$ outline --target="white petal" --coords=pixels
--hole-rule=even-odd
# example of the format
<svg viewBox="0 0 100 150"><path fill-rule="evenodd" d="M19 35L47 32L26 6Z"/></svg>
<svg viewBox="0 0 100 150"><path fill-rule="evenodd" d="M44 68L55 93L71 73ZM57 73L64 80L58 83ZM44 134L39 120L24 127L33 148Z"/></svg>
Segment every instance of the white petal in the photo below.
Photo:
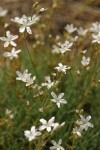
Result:
<svg viewBox="0 0 100 150"><path fill-rule="evenodd" d="M64 95L64 93L61 93L58 97L60 100Z"/></svg>
<svg viewBox="0 0 100 150"><path fill-rule="evenodd" d="M46 126L43 125L39 127L40 132L41 131L47 128L46 127Z"/></svg>
<svg viewBox="0 0 100 150"><path fill-rule="evenodd" d="M55 118L56 117L52 117L48 122L49 124L50 122L50 124L54 122Z"/></svg>
<svg viewBox="0 0 100 150"><path fill-rule="evenodd" d="M57 104L58 108L60 108L60 103L58 101Z"/></svg>
<svg viewBox="0 0 100 150"><path fill-rule="evenodd" d="M8 39L5 37L0 37L0 40L5 41Z"/></svg>
<svg viewBox="0 0 100 150"><path fill-rule="evenodd" d="M53 147L50 147L50 150L55 150L55 146L51 146Z"/></svg>
<svg viewBox="0 0 100 150"><path fill-rule="evenodd" d="M31 132L34 132L35 130L35 126L32 126L31 128Z"/></svg>
<svg viewBox="0 0 100 150"><path fill-rule="evenodd" d="M11 41L10 44L15 47L18 45L14 42L12 41Z"/></svg>
<svg viewBox="0 0 100 150"><path fill-rule="evenodd" d="M5 42L4 45L4 47L8 47L9 46L9 42Z"/></svg>
<svg viewBox="0 0 100 150"><path fill-rule="evenodd" d="M51 127L47 127L47 131L50 132L51 131Z"/></svg>
<svg viewBox="0 0 100 150"><path fill-rule="evenodd" d="M65 99L61 99L60 102L60 103L67 104L67 101Z"/></svg>
<svg viewBox="0 0 100 150"><path fill-rule="evenodd" d="M62 141L62 139L59 139L58 144L61 145Z"/></svg>
<svg viewBox="0 0 100 150"><path fill-rule="evenodd" d="M36 136L40 136L41 134L41 132L36 132Z"/></svg>
<svg viewBox="0 0 100 150"><path fill-rule="evenodd" d="M25 26L24 28L23 26L19 28L19 32L23 33L25 30Z"/></svg>
<svg viewBox="0 0 100 150"><path fill-rule="evenodd" d="M30 28L31 27L28 27L26 28L28 33L31 34L32 34L32 32Z"/></svg>
<svg viewBox="0 0 100 150"><path fill-rule="evenodd" d="M12 38L12 40L14 40L18 38L18 35L14 35Z"/></svg>
<svg viewBox="0 0 100 150"><path fill-rule="evenodd" d="M11 35L9 30L8 32L7 30L6 35L8 37Z"/></svg>
<svg viewBox="0 0 100 150"><path fill-rule="evenodd" d="M32 136L30 136L29 139L29 141L31 141L36 138Z"/></svg>
<svg viewBox="0 0 100 150"><path fill-rule="evenodd" d="M56 94L53 92L51 92L52 97L55 99L57 98Z"/></svg>
<svg viewBox="0 0 100 150"><path fill-rule="evenodd" d="M90 115L86 117L87 122L88 121L92 118L91 117Z"/></svg>
<svg viewBox="0 0 100 150"><path fill-rule="evenodd" d="M43 124L47 124L47 121L44 119L40 119L40 122Z"/></svg>
<svg viewBox="0 0 100 150"><path fill-rule="evenodd" d="M51 143L54 145L58 144L53 140L51 140Z"/></svg>
<svg viewBox="0 0 100 150"><path fill-rule="evenodd" d="M28 137L29 137L30 133L30 131L26 130L25 132L24 130L24 135Z"/></svg>

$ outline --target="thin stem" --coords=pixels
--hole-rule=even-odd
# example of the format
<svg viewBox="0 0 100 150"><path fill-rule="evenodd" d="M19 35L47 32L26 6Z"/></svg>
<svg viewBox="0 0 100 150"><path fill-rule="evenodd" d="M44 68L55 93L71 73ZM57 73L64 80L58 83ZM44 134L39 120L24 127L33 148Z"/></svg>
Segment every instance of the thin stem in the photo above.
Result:
<svg viewBox="0 0 100 150"><path fill-rule="evenodd" d="M37 75L37 71L36 71L34 63L31 57L27 43L26 39L24 37L24 42L29 56L31 63L34 69L35 74Z"/></svg>

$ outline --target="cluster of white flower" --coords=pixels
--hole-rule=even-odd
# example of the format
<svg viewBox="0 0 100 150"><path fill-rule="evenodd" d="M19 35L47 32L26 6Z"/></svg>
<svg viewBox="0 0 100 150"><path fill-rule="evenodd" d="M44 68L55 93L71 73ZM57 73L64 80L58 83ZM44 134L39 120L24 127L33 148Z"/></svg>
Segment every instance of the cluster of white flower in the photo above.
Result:
<svg viewBox="0 0 100 150"><path fill-rule="evenodd" d="M57 45L53 45L52 53L55 54L55 53L59 54L59 53L64 55L64 53L69 52L71 51L72 47L77 40L81 37L85 37L89 31L93 33L92 36L93 38L92 43L96 43L100 44L100 23L96 22L97 23L93 23L91 28L89 29L84 29L81 27L78 28L71 24L66 25L65 29L69 34L67 35L71 37L63 42L64 43L58 42L60 38L57 35L56 39ZM50 77L51 76L46 76L45 79L45 83L41 83L41 85L35 84L33 85L36 79L36 76L30 77L33 75L30 73L28 73L28 69L25 69L22 74L20 71L16 71L17 76L15 80L19 80L25 83L26 86L31 86L31 87L35 92L35 88L38 92L38 95L37 93L33 96L34 98L39 96L43 94L42 87L46 87L49 91L50 88L53 92L53 87L57 85L59 81L54 80L52 81ZM49 133L58 129L59 128L63 127L66 123L64 122L60 124L57 122L55 122L55 117L51 117L48 121L43 118L39 119L39 120L41 124L37 129L36 126L32 126L30 130L26 130L25 129L24 134L29 141L36 139L40 136L42 136L42 132L46 130ZM20 36L16 35L12 35L10 31L6 31L6 37L0 37L0 41L4 41L4 48L6 48L10 46L13 46L10 51L4 52L3 57L7 57L11 60L14 58L18 59L18 54L22 51L19 49L14 48L18 45L14 42ZM19 25L19 32L22 33L27 32L28 34L32 34L31 26L37 22L40 18L39 14L37 11L37 13L32 16L33 17L28 17L24 15L21 18L17 17L11 20ZM81 111L76 111L79 115L80 119L76 121L75 128L74 127L72 133L81 137L84 130L87 131L89 126L93 128L93 124L90 123L91 116L90 115L85 118L82 114L81 116ZM65 93L61 93L57 95L55 93L50 91L52 97L51 101L56 104L58 108L60 108L62 104L67 104L67 101L63 98ZM61 62L63 62L62 60L54 69L58 71L57 72L61 73L66 74L67 70L70 70L71 68L70 66L64 65ZM50 147L50 150L66 150L61 146L62 142L62 139L59 139L58 143L57 143L53 140L50 142L54 145ZM82 66L87 67L90 63L90 57L83 56L81 62ZM6 110L5 114L11 118L9 119L13 119L14 115L11 110L7 109ZM7 10L3 10L0 6L0 17L4 17L7 13ZM34 49L37 45L42 44L42 46L45 42L41 43L38 39L35 46L34 44ZM46 10L45 8L40 8L39 12L42 12ZM38 111L43 112L44 106L40 106L42 107ZM82 54L86 55L87 50L83 50L85 51L82 51ZM80 70L75 71L79 75L81 75ZM71 33L77 33L77 35L73 37ZM27 106L31 105L29 101L26 102ZM55 73L54 73L53 76L60 75ZM6 23L5 28L8 27L8 23L7 25ZM37 34L36 39L39 38ZM50 34L49 37L53 37Z"/></svg>
<svg viewBox="0 0 100 150"><path fill-rule="evenodd" d="M16 40L18 37L18 35L14 35L10 33L12 32L8 31L6 33L6 37L0 37L0 40L3 41L4 41L4 48L6 48L10 45L14 47L11 49L11 52L6 52L2 55L5 57L7 57L11 60L14 58L18 58L18 53L22 52L20 51L22 50L17 50L14 48L18 45L13 41Z"/></svg>
<svg viewBox="0 0 100 150"><path fill-rule="evenodd" d="M62 44L63 43L58 43L59 47L58 48L60 53L63 54L68 51L71 51L71 46L72 48L73 43L68 41L66 41Z"/></svg>
<svg viewBox="0 0 100 150"><path fill-rule="evenodd" d="M15 79L18 80L20 80L26 83L26 86L29 86L33 84L36 78L36 76L35 76L31 78L31 73L28 73L28 72L27 68L26 71L25 69L23 73L21 73L18 71L16 71L16 74L19 76Z"/></svg>
<svg viewBox="0 0 100 150"><path fill-rule="evenodd" d="M37 130L35 126L32 126L30 131L26 130L25 132L24 130L24 135L29 139L27 140L31 141L37 138L38 135L39 137L42 133L41 132L46 129L47 132L55 131L56 130L60 127L63 127L65 124L65 122L64 122L61 124L53 122L55 121L55 117L53 117L48 121L46 121L46 120L42 118L41 120L40 118L40 121L42 124Z"/></svg>
<svg viewBox="0 0 100 150"><path fill-rule="evenodd" d="M64 65L61 63L59 63L57 68L56 66L55 68L58 72L62 72L62 73L66 74L66 70L67 70L71 69L71 67Z"/></svg>
<svg viewBox="0 0 100 150"><path fill-rule="evenodd" d="M7 117L8 115L10 119L13 119L14 117L14 115L11 110L7 109L6 109L5 113Z"/></svg>
<svg viewBox="0 0 100 150"><path fill-rule="evenodd" d="M47 88L48 89L49 89L58 83L56 80L56 82L52 82L50 78L50 76L46 76L45 79L46 82L41 84L41 86L46 86Z"/></svg>
<svg viewBox="0 0 100 150"><path fill-rule="evenodd" d="M53 45L52 53L55 54L55 53L59 53L63 54L68 51L71 51L71 48L73 44L73 42L65 41L66 42L62 43L59 42L57 46L55 45Z"/></svg>
<svg viewBox="0 0 100 150"><path fill-rule="evenodd" d="M84 29L81 27L77 28L76 26L75 28L73 24L68 24L67 26L66 24L65 30L69 33L71 34L72 33L76 31L78 34L79 35L84 37L84 35L85 37L88 31L88 29Z"/></svg>
<svg viewBox="0 0 100 150"><path fill-rule="evenodd" d="M79 114L80 118L81 119L76 121L76 126L77 127L73 128L73 134L75 134L79 136L82 136L82 132L85 130L86 132L88 129L88 127L92 127L93 129L93 124L92 124L88 121L92 118L91 117L90 115L85 118L83 115Z"/></svg>

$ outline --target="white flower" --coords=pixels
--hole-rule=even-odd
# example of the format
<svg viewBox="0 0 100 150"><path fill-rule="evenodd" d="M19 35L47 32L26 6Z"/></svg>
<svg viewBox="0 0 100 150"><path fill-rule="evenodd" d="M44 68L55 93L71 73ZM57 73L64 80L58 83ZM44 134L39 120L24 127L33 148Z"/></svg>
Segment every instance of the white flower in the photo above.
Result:
<svg viewBox="0 0 100 150"><path fill-rule="evenodd" d="M94 24L93 22L91 29L90 27L90 31L96 33L100 32L100 23L99 22L95 22Z"/></svg>
<svg viewBox="0 0 100 150"><path fill-rule="evenodd" d="M4 45L4 47L8 47L9 45L9 44L15 47L18 45L13 41L16 40L18 37L18 35L12 35L9 30L8 32L7 30L6 35L8 37L0 37L0 41L1 40L5 42Z"/></svg>
<svg viewBox="0 0 100 150"><path fill-rule="evenodd" d="M20 51L22 50L17 50L13 47L11 51L12 52L6 52L2 55L5 57L9 57L11 61L13 58L18 58L18 53L22 52Z"/></svg>
<svg viewBox="0 0 100 150"><path fill-rule="evenodd" d="M60 54L61 52L62 54L68 51L71 51L70 47L71 48L73 44L73 43L68 41L65 41L65 43L61 44L62 43L58 43L59 47Z"/></svg>
<svg viewBox="0 0 100 150"><path fill-rule="evenodd" d="M14 117L14 115L11 110L7 109L6 109L5 113L8 117L9 116L10 119L13 119Z"/></svg>
<svg viewBox="0 0 100 150"><path fill-rule="evenodd" d="M55 54L61 53L60 52L58 46L54 45L53 46L52 53Z"/></svg>
<svg viewBox="0 0 100 150"><path fill-rule="evenodd" d="M51 143L54 145L50 147L50 150L66 150L61 146L62 142L62 138L61 140L60 138L57 144L54 140L51 140Z"/></svg>
<svg viewBox="0 0 100 150"><path fill-rule="evenodd" d="M0 7L0 17L5 17L8 12L8 10L6 9L2 9L4 8Z"/></svg>
<svg viewBox="0 0 100 150"><path fill-rule="evenodd" d="M85 118L84 116L80 115L80 120L77 120L76 123L77 124L79 125L81 130L86 130L87 132L88 128L88 127L92 127L93 129L93 124L92 124L88 121L92 118L91 117L90 115Z"/></svg>
<svg viewBox="0 0 100 150"><path fill-rule="evenodd" d="M82 58L82 61L81 62L83 66L86 66L90 64L90 57L86 58L84 55Z"/></svg>
<svg viewBox="0 0 100 150"><path fill-rule="evenodd" d="M75 42L77 42L79 37L77 36L73 37L70 37L70 41Z"/></svg>
<svg viewBox="0 0 100 150"><path fill-rule="evenodd" d="M33 83L36 78L35 75L32 79L31 76L30 78L31 74L30 72L29 74L27 68L26 71L25 69L23 73L21 73L18 71L16 71L16 74L19 76L15 79L17 80L20 80L26 83L26 86L28 86L32 84L33 84Z"/></svg>
<svg viewBox="0 0 100 150"><path fill-rule="evenodd" d="M43 12L47 10L47 8L41 8L39 12Z"/></svg>
<svg viewBox="0 0 100 150"><path fill-rule="evenodd" d="M4 24L4 28L6 28L10 25L7 23L6 23Z"/></svg>
<svg viewBox="0 0 100 150"><path fill-rule="evenodd" d="M65 122L64 122L60 124L59 123L55 123L53 129L54 131L58 129L59 128L63 127L65 124Z"/></svg>
<svg viewBox="0 0 100 150"><path fill-rule="evenodd" d="M10 119L14 119L14 114L10 114L12 115L9 115Z"/></svg>
<svg viewBox="0 0 100 150"><path fill-rule="evenodd" d="M34 82L36 78L36 76L32 77L34 78L30 78L30 77L26 79L26 86L28 86L34 83Z"/></svg>
<svg viewBox="0 0 100 150"><path fill-rule="evenodd" d="M66 74L66 70L70 69L72 67L65 66L67 65L62 65L62 63L60 63L57 65L59 66L54 68L58 70L58 72L64 72L62 73Z"/></svg>
<svg viewBox="0 0 100 150"><path fill-rule="evenodd" d="M24 82L26 82L26 80L28 77L29 79L31 74L29 73L28 75L28 70L26 68L26 71L25 69L23 73L21 73L18 71L16 71L16 72L18 76L16 79L16 80L20 80Z"/></svg>
<svg viewBox="0 0 100 150"><path fill-rule="evenodd" d="M13 112L11 110L7 109L6 108L5 114L7 115L9 115Z"/></svg>
<svg viewBox="0 0 100 150"><path fill-rule="evenodd" d="M78 34L82 36L86 36L86 35L88 31L86 28L85 30L81 27L78 29L77 30Z"/></svg>
<svg viewBox="0 0 100 150"><path fill-rule="evenodd" d="M53 129L51 128L54 127L55 123L54 124L55 117L53 117L48 121L47 121L44 119L40 119L40 121L42 124L39 128L40 132L41 131L45 129L49 132Z"/></svg>
<svg viewBox="0 0 100 150"><path fill-rule="evenodd" d="M82 135L81 134L82 132L81 128L76 127L72 129L74 130L72 131L74 135L75 134L76 134L81 137Z"/></svg>
<svg viewBox="0 0 100 150"><path fill-rule="evenodd" d="M75 28L73 24L68 24L67 26L66 24L65 30L70 33L72 33L77 30L76 26Z"/></svg>
<svg viewBox="0 0 100 150"><path fill-rule="evenodd" d="M37 131L36 127L34 126L32 126L30 131L28 130L24 131L24 135L28 138L29 141L31 141L35 139L42 134L40 133L42 132Z"/></svg>
<svg viewBox="0 0 100 150"><path fill-rule="evenodd" d="M56 81L56 83L51 81L50 77L48 76L46 76L45 79L46 83L43 83L40 85L44 86L48 87L46 88L49 89L53 86L55 86L53 85L58 83Z"/></svg>
<svg viewBox="0 0 100 150"><path fill-rule="evenodd" d="M93 34L92 36L94 40L93 39L92 43L96 43L100 44L100 31L97 35Z"/></svg>
<svg viewBox="0 0 100 150"><path fill-rule="evenodd" d="M53 92L51 92L51 96L52 94L53 99L51 99L52 102L53 100L54 104L55 102L58 107L59 109L60 107L60 105L63 104L67 104L67 101L61 97L65 96L64 95L64 93L59 94L59 96L58 96Z"/></svg>
<svg viewBox="0 0 100 150"><path fill-rule="evenodd" d="M24 32L26 31L30 34L32 34L32 32L30 28L30 26L31 26L36 23L39 19L39 16L35 15L31 16L33 17L28 17L24 15L20 18L19 17L15 17L15 19L11 19L12 21L17 23L20 24L19 32L23 33Z"/></svg>

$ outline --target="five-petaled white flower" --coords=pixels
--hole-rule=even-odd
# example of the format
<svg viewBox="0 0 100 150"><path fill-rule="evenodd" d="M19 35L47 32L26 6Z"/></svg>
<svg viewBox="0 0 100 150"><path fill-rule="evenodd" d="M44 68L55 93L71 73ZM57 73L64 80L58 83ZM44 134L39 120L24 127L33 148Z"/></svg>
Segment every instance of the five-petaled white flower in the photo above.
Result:
<svg viewBox="0 0 100 150"><path fill-rule="evenodd" d="M66 70L69 70L71 67L64 65L61 63L60 63L57 65L59 66L54 68L58 70L58 72L64 72L62 73L66 74Z"/></svg>
<svg viewBox="0 0 100 150"><path fill-rule="evenodd" d="M36 76L32 77L31 79L31 77L27 78L26 81L26 86L28 86L34 83L34 82L36 78Z"/></svg>
<svg viewBox="0 0 100 150"><path fill-rule="evenodd" d="M62 138L61 140L60 138L57 144L54 140L51 140L51 143L54 145L50 147L50 150L66 150L61 146L62 142Z"/></svg>
<svg viewBox="0 0 100 150"><path fill-rule="evenodd" d="M81 136L82 131L83 130L79 127L80 128L76 127L72 129L74 130L72 131L74 135L75 134L76 134L81 137L82 135Z"/></svg>
<svg viewBox="0 0 100 150"><path fill-rule="evenodd" d="M75 28L73 24L68 24L67 26L66 24L65 30L70 33L72 33L77 30L76 26Z"/></svg>
<svg viewBox="0 0 100 150"><path fill-rule="evenodd" d="M26 83L26 86L28 86L32 84L33 84L33 83L36 78L36 77L35 75L32 79L31 76L30 78L31 74L30 72L29 74L27 68L26 71L25 69L23 73L21 73L18 71L16 71L16 74L19 76L15 79L18 80L20 80Z"/></svg>
<svg viewBox="0 0 100 150"><path fill-rule="evenodd" d="M98 22L94 22L92 25L92 27L90 29L91 32L95 33L99 33L100 31L100 23Z"/></svg>
<svg viewBox="0 0 100 150"><path fill-rule="evenodd" d="M54 120L55 122L55 117L53 117L48 121L47 121L44 119L40 119L40 121L42 124L39 128L40 132L41 131L45 129L49 132L53 129L51 128L55 126Z"/></svg>
<svg viewBox="0 0 100 150"><path fill-rule="evenodd" d="M47 88L48 89L49 89L53 86L59 82L55 81L57 82L52 82L50 78L50 76L46 76L45 79L46 82L41 84L42 86L46 86Z"/></svg>
<svg viewBox="0 0 100 150"><path fill-rule="evenodd" d="M40 133L42 132L37 131L36 127L34 126L32 126L30 131L28 130L24 131L24 135L28 138L29 141L31 141L35 139L42 134Z"/></svg>
<svg viewBox="0 0 100 150"><path fill-rule="evenodd" d="M59 96L58 96L53 92L51 92L51 96L52 94L53 99L51 99L52 102L53 100L54 104L55 102L58 107L59 109L60 107L60 105L63 104L67 104L67 101L61 97L65 96L64 95L64 93L59 94Z"/></svg>
<svg viewBox="0 0 100 150"><path fill-rule="evenodd" d="M91 117L90 115L85 118L84 116L80 115L80 120L78 120L77 119L76 124L79 125L81 130L86 130L87 132L88 128L88 127L92 127L93 129L93 124L92 124L88 121L92 118Z"/></svg>
<svg viewBox="0 0 100 150"><path fill-rule="evenodd" d="M96 43L100 44L100 31L97 35L93 34L92 36L94 40L93 39L92 43Z"/></svg>
<svg viewBox="0 0 100 150"><path fill-rule="evenodd" d="M81 64L82 63L83 66L88 66L90 63L90 57L86 58L84 55L82 58Z"/></svg>
<svg viewBox="0 0 100 150"><path fill-rule="evenodd" d="M81 26L78 30L77 28L78 35L85 36L86 36L86 35L88 31L87 29L83 29Z"/></svg>
<svg viewBox="0 0 100 150"><path fill-rule="evenodd" d="M71 48L73 44L73 42L66 41L63 43L58 43L60 53L62 53L62 54L68 51L71 51Z"/></svg>
<svg viewBox="0 0 100 150"><path fill-rule="evenodd" d="M20 51L22 50L17 50L13 47L11 51L12 52L6 52L2 55L5 57L9 57L11 61L13 58L18 58L18 53L22 52Z"/></svg>
<svg viewBox="0 0 100 150"><path fill-rule="evenodd" d="M0 37L0 41L1 40L5 42L4 45L4 47L8 47L9 45L9 44L15 47L18 45L13 41L16 40L18 37L18 35L12 35L9 30L8 32L7 30L6 35L8 37Z"/></svg>
<svg viewBox="0 0 100 150"><path fill-rule="evenodd" d="M28 17L24 15L20 18L19 17L15 17L15 19L11 19L12 21L17 23L20 24L19 32L23 33L24 32L26 31L30 34L32 34L32 32L30 28L30 26L31 26L36 23L39 19L39 16L35 15L31 16L33 17Z"/></svg>

